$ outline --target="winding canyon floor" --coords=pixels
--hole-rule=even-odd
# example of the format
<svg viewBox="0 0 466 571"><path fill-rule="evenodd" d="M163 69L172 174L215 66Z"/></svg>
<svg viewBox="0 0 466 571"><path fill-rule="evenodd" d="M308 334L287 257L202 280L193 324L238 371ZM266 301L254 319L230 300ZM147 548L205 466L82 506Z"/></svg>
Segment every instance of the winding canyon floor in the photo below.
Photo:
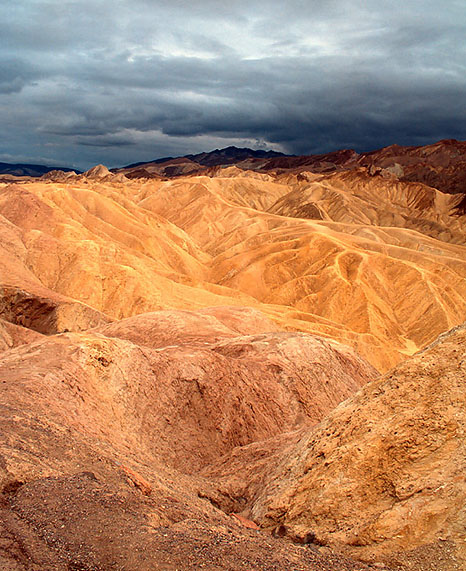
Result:
<svg viewBox="0 0 466 571"><path fill-rule="evenodd" d="M266 570L425 569L462 570L466 562L465 334L466 306L466 217L462 209L464 194L401 178L397 170L361 164L324 173L310 167L252 170L233 165L187 176L130 178L98 166L84 175L53 173L40 179L17 178L0 184L0 568L6 570L261 569ZM423 171L422 180L435 180Z"/></svg>

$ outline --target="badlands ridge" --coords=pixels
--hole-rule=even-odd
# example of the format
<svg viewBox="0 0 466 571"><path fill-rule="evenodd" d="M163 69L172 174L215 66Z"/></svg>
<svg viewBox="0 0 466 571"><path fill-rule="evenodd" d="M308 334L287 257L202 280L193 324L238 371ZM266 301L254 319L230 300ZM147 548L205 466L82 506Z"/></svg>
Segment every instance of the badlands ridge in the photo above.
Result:
<svg viewBox="0 0 466 571"><path fill-rule="evenodd" d="M363 155L348 151L315 157L237 156L222 152L133 166L112 173L100 165L82 175L52 171L41 178L9 177L0 182L0 568L10 570L205 569L324 570L367 569L463 569L466 563L465 402L466 354L466 226L465 203L466 143L444 141L428 147L404 148L396 146Z"/></svg>

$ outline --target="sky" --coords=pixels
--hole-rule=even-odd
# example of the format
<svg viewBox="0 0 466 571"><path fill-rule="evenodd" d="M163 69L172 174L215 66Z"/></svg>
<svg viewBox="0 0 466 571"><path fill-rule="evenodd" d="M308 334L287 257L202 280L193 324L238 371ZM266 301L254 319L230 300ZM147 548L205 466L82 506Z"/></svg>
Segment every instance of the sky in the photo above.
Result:
<svg viewBox="0 0 466 571"><path fill-rule="evenodd" d="M392 144L423 145L445 138L466 139L466 2L462 0L267 0L169 0L3 0L0 58L0 161L70 166L85 169L100 162L111 167L168 156L179 156L233 145L276 150L294 154L309 154L349 148L364 152Z"/></svg>

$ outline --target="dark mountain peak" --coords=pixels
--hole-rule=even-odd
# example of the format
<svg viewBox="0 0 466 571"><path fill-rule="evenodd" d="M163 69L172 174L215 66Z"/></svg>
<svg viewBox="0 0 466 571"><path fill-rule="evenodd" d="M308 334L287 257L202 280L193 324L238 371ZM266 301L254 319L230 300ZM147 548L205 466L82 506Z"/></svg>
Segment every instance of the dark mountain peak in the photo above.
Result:
<svg viewBox="0 0 466 571"><path fill-rule="evenodd" d="M148 161L138 162L122 167L125 169L139 167L143 165L155 165L169 162L173 164L181 159L185 159L206 167L233 164L240 161L250 159L266 159L290 156L277 151L269 150L256 150L245 147L241 148L234 146L230 146L220 149L215 149L211 151L194 154L190 154L179 157L165 157ZM115 171L121 169L111 169Z"/></svg>
<svg viewBox="0 0 466 571"><path fill-rule="evenodd" d="M193 155L187 155L186 157L204 166L216 166L224 164L232 164L244 160L253 158L257 159L281 157L287 156L283 153L275 151L256 150L248 148L239 148L234 146L230 146L225 148L197 154Z"/></svg>

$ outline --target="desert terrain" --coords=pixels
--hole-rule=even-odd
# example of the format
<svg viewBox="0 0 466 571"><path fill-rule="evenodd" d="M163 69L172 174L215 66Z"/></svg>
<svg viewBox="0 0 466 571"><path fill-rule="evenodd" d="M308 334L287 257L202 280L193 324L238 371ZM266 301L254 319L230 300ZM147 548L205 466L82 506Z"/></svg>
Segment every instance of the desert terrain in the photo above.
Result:
<svg viewBox="0 0 466 571"><path fill-rule="evenodd" d="M0 179L0 568L7 570L292 570L458 570L466 568L466 478L465 418L466 341L466 143L448 140L425 147L390 147L362 155L349 150L304 158L230 149L110 170L100 164L83 174L53 170L40 177L7 175Z"/></svg>

